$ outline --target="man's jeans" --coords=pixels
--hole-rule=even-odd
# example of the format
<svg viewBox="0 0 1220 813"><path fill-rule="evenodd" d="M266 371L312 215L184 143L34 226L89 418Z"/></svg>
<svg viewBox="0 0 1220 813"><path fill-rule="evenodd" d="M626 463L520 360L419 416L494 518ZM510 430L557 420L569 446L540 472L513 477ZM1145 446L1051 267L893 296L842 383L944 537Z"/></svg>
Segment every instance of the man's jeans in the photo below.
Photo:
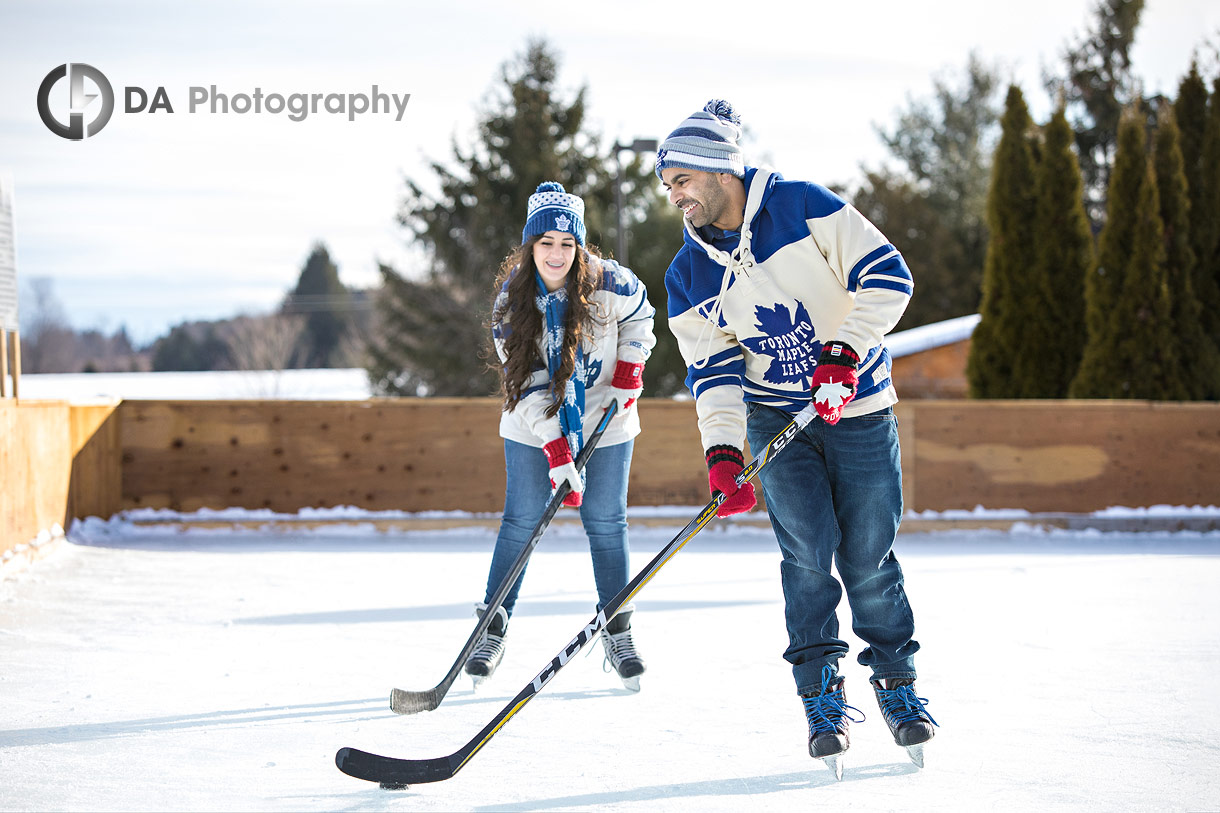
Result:
<svg viewBox="0 0 1220 813"><path fill-rule="evenodd" d="M598 446L590 456L584 470L586 483L580 515L589 543L600 608L616 596L628 582L629 555L626 512L628 480L634 440L610 446ZM503 517L493 555L484 602L490 600L529 539L551 497L548 461L542 449L505 439L505 452L507 484ZM524 570L507 595L503 605L510 617L525 574Z"/></svg>
<svg viewBox="0 0 1220 813"><path fill-rule="evenodd" d="M872 670L874 679L916 677L913 656L920 646L913 639L913 616L904 591L902 570L891 549L902 513L901 475L897 425L891 407L865 416L842 419L833 427L817 417L770 461L759 474L768 512L782 552L781 575L790 644L784 656L792 665L798 692L820 689L822 666L837 667L837 660L847 653L848 645L840 638L836 611L842 589L830 570L833 559L847 594L854 633L868 645L857 659ZM752 449L760 450L793 420L790 414L764 405L748 404L748 438Z"/></svg>

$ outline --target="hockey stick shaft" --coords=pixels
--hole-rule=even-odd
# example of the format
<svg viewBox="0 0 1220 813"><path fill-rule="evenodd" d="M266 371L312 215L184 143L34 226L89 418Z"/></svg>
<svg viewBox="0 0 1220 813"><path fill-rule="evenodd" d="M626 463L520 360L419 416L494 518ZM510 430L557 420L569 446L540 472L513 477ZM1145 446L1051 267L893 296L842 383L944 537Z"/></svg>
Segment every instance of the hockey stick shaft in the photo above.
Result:
<svg viewBox="0 0 1220 813"><path fill-rule="evenodd" d="M412 714L437 708L460 674L468 657L475 648L480 638L487 630L511 588L524 570L530 557L570 490L570 486L565 480L557 487L528 540L490 600L479 621L443 680L432 689L421 691L393 689L390 698L390 709L397 714ZM612 401L605 411L595 430L583 444L575 462L578 472L583 469L617 411L617 401Z"/></svg>
<svg viewBox="0 0 1220 813"><path fill-rule="evenodd" d="M401 759L378 755L350 748L341 748L336 755L336 764L341 771L354 777L393 786L442 781L451 778L589 642L601 632L609 622L685 544L713 519L726 496L719 493L609 602L470 742L449 756L427 759ZM736 478L739 486L755 475L801 431L817 415L811 403L797 415Z"/></svg>

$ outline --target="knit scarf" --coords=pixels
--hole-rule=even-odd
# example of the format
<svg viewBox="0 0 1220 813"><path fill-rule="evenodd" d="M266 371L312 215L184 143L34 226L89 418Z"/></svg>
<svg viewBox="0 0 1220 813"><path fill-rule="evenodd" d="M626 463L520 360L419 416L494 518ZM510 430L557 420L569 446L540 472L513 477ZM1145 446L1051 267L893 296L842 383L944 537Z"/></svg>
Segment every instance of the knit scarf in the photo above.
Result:
<svg viewBox="0 0 1220 813"><path fill-rule="evenodd" d="M547 291L540 275L535 272L538 293L536 299L536 305L544 320L543 347L548 371L553 381L560 368L568 303L566 289L562 287L552 293ZM578 455L583 444L583 414L585 406L584 366L583 357L578 348L575 369L566 383L558 415L563 435L568 441L573 459Z"/></svg>

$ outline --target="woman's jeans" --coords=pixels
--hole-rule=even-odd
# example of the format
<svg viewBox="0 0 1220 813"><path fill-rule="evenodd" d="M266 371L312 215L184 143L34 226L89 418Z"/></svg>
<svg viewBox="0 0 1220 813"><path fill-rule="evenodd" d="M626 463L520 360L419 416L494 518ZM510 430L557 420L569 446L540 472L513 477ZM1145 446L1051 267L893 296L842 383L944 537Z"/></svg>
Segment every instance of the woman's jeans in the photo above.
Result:
<svg viewBox="0 0 1220 813"><path fill-rule="evenodd" d="M585 468L585 487L580 515L589 543L600 609L621 591L628 582L629 555L626 512L628 480L634 440L610 446L598 446L590 456ZM489 601L528 542L551 497L548 460L542 449L505 439L507 485L503 518L494 550L484 602ZM510 618L525 574L524 570L507 595L503 605Z"/></svg>
<svg viewBox="0 0 1220 813"><path fill-rule="evenodd" d="M837 668L837 661L848 652L848 644L840 639L836 610L842 591L846 590L854 633L868 645L858 657L859 663L872 668L873 680L916 677L913 658L920 645L912 639L915 625L903 586L903 573L892 549L902 513L901 475L897 423L891 407L868 415L842 419L832 427L817 417L770 461L759 475L767 508L782 554L781 579L785 600L785 614L790 643L783 657L791 663L798 692L820 690L822 667ZM764 405L748 404L748 437L751 449L762 449L793 420L790 414ZM830 571L834 560L843 587Z"/></svg>

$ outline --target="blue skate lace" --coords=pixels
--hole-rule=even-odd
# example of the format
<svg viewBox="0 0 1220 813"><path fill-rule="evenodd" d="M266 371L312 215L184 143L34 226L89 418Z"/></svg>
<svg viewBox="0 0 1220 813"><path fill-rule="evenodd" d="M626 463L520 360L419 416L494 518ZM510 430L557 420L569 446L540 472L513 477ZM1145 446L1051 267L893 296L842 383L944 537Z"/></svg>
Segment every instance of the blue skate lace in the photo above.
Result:
<svg viewBox="0 0 1220 813"><path fill-rule="evenodd" d="M937 722L927 711L925 707L928 699L918 697L910 684L899 686L892 690L881 688L877 690L883 714L895 729L908 722L925 720L935 726L939 727Z"/></svg>
<svg viewBox="0 0 1220 813"><path fill-rule="evenodd" d="M802 698L810 730L810 735L832 731L839 732L839 728L845 718L855 723L862 723L866 719L864 713L859 709L846 703L842 683L835 691L828 691L831 683L837 675L831 666L825 666L822 673L822 686L820 694ZM850 716L848 709L859 715L859 719Z"/></svg>

